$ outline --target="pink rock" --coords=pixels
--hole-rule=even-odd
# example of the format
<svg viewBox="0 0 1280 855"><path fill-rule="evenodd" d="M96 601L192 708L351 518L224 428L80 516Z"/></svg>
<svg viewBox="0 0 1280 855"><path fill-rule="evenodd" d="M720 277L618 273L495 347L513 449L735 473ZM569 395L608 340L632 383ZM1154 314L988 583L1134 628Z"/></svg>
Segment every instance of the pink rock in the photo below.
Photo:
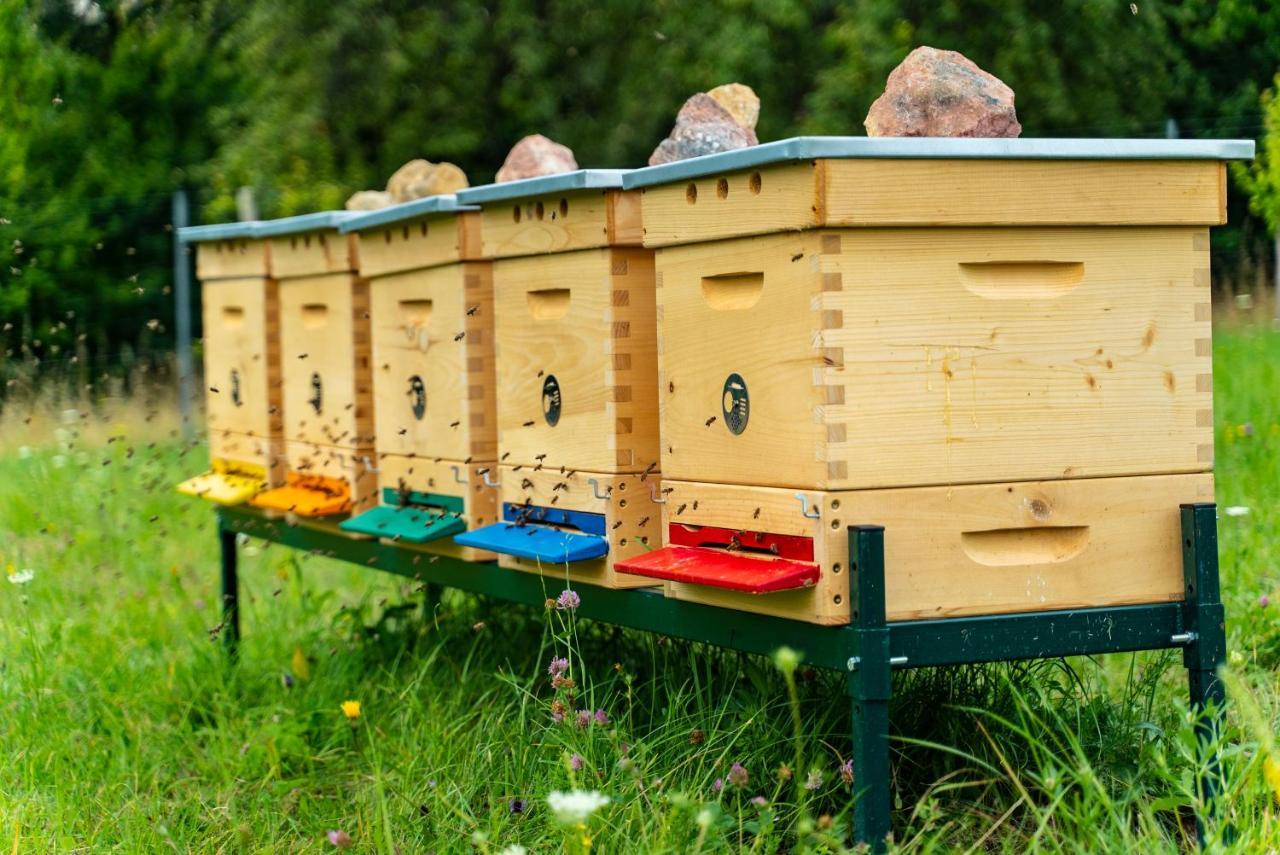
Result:
<svg viewBox="0 0 1280 855"><path fill-rule="evenodd" d="M649 166L756 145L758 140L754 130L740 125L731 113L714 98L705 93L698 93L687 100L678 113L675 125L669 136L660 143L649 159Z"/></svg>
<svg viewBox="0 0 1280 855"><path fill-rule="evenodd" d="M982 69L960 53L924 46L914 49L889 76L884 93L873 103L864 123L869 136L884 137L928 136L933 137L1018 137L1021 131L1014 107L1014 91L1000 80Z"/></svg>
<svg viewBox="0 0 1280 855"><path fill-rule="evenodd" d="M572 150L539 134L525 136L510 151L494 181L500 183L534 177L575 171L579 168Z"/></svg>

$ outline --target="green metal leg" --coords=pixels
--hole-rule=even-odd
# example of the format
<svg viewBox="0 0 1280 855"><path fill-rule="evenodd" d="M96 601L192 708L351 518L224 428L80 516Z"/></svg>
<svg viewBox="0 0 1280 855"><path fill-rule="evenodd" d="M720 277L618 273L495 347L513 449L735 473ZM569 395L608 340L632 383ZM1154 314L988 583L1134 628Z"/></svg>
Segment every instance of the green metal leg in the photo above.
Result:
<svg viewBox="0 0 1280 855"><path fill-rule="evenodd" d="M236 656L241 638L240 622L238 572L237 533L222 526L219 518L219 535L221 562L222 638L226 650L232 658Z"/></svg>
<svg viewBox="0 0 1280 855"><path fill-rule="evenodd" d="M1207 844L1206 823L1217 819L1217 798L1221 783L1220 763L1216 748L1225 702L1225 691L1216 671L1225 662L1225 616L1220 596L1216 525L1216 506L1211 503L1181 505L1185 599L1183 608L1184 640L1183 657L1188 673L1191 708L1197 717L1195 726L1201 751L1214 751L1204 762L1196 782L1197 794L1205 808L1205 815L1197 815L1197 830L1202 848ZM1228 828L1223 836L1231 836Z"/></svg>
<svg viewBox="0 0 1280 855"><path fill-rule="evenodd" d="M883 541L884 529L878 526L855 526L848 529L850 563L849 576L853 644L848 663L848 690L852 706L853 763L855 800L853 826L855 843L868 845L873 853L884 852L890 831L891 781L889 756L888 703L891 696L891 673L889 635L885 614Z"/></svg>
<svg viewBox="0 0 1280 855"><path fill-rule="evenodd" d="M436 612L438 610L443 592L443 587L437 584L427 583L422 586L423 595L422 610L423 623L434 623Z"/></svg>

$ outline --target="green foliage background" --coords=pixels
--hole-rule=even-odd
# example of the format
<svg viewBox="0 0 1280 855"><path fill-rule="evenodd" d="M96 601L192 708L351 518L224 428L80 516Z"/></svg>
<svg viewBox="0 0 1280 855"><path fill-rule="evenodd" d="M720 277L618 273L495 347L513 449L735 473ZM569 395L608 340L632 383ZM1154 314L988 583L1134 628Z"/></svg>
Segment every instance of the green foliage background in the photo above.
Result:
<svg viewBox="0 0 1280 855"><path fill-rule="evenodd" d="M339 206L356 189L381 187L393 169L415 156L457 162L476 184L489 181L515 139L539 131L571 146L584 166L642 165L687 95L733 79L753 86L763 99L759 133L763 141L801 133L855 134L889 71L919 43L960 50L1014 87L1025 136L1163 136L1170 117L1187 137L1254 137L1262 132L1260 97L1280 64L1280 7L1243 0L1068 0L1052 3L1025 0L490 0L486 2L386 0L0 0L0 345L25 366L74 363L76 378L90 383L138 355L158 359L170 341L170 198L178 186L195 194L197 222L234 218L234 188L253 185L264 217ZM1238 226L1216 237L1220 271L1257 250L1261 227L1247 218L1245 194L1237 193L1231 218ZM1236 173L1261 215L1280 210L1265 163Z"/></svg>

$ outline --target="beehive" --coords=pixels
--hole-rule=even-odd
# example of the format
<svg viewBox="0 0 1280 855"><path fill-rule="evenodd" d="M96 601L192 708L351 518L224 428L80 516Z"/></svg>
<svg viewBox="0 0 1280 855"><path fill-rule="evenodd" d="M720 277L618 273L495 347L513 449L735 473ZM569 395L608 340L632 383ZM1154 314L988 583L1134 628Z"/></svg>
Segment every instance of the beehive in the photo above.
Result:
<svg viewBox="0 0 1280 855"><path fill-rule="evenodd" d="M613 574L612 560L644 546L660 512L647 495L658 479L655 312L652 252L642 248L638 196L622 191L620 170L586 170L459 191L460 202L480 205L482 256L493 259L499 472L502 522L458 537L456 541L499 553L502 565L611 586L653 584ZM631 527L648 516L647 528Z"/></svg>
<svg viewBox="0 0 1280 855"><path fill-rule="evenodd" d="M671 551L646 557L628 569L673 580L669 593L826 622L848 618L843 532L829 534L850 523L885 523L889 610L896 619L1165 600L1181 592L1176 506L1212 496L1209 227L1225 221L1224 159L1245 154L1246 144L1150 141L804 138L629 173L624 184L642 190L646 246L656 249L662 452ZM809 576L782 562L763 571L751 553L782 557L781 547L751 548L758 538L804 529ZM723 573L790 579L791 593L731 594ZM727 530L732 561L699 550L685 523ZM1152 546L1140 573L1119 558L1133 557L1111 538ZM756 509L787 506L782 517Z"/></svg>
<svg viewBox="0 0 1280 855"><path fill-rule="evenodd" d="M339 234L336 227L350 215L345 212L326 212L263 222L257 232L266 238L279 294L284 450L286 485L259 495L252 501L256 506L306 517L329 516L367 509L376 499L376 479L373 472L373 441L368 284L357 276L357 253L354 238Z"/></svg>
<svg viewBox="0 0 1280 855"><path fill-rule="evenodd" d="M271 277L266 242L254 236L255 223L232 223L180 229L180 240L195 247L197 275L202 285L206 405L211 462L210 471L179 484L178 491L221 504L239 504L281 481L283 474L280 452L281 427L277 286Z"/></svg>
<svg viewBox="0 0 1280 855"><path fill-rule="evenodd" d="M490 261L479 261L479 214L448 195L422 199L356 217L344 223L341 230L357 237L362 277L370 283L374 414L380 505L343 523L341 528L471 560L493 558L490 554L454 545L452 535L496 521L497 493L483 482L495 465L497 432L493 352L493 291Z"/></svg>

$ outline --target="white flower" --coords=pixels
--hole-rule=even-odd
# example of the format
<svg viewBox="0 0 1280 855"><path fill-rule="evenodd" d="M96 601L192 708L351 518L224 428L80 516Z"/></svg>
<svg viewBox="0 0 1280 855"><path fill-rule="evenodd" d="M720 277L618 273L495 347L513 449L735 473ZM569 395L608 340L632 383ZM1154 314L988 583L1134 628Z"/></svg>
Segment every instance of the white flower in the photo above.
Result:
<svg viewBox="0 0 1280 855"><path fill-rule="evenodd" d="M499 855L527 855L527 849L523 846L519 844L511 844L499 852Z"/></svg>
<svg viewBox="0 0 1280 855"><path fill-rule="evenodd" d="M55 455L51 458L51 462L54 468L63 468L67 462L67 457L64 455L58 454L60 455Z"/></svg>
<svg viewBox="0 0 1280 855"><path fill-rule="evenodd" d="M577 824L585 822L593 812L609 803L610 798L596 791L573 790L567 793L552 791L547 798L548 804L558 821L567 824Z"/></svg>
<svg viewBox="0 0 1280 855"><path fill-rule="evenodd" d="M7 577L10 583L19 585L31 582L34 578L34 571L28 568L25 568L19 571L10 570Z"/></svg>
<svg viewBox="0 0 1280 855"><path fill-rule="evenodd" d="M1228 506L1223 509L1224 515L1232 517L1243 516L1250 513L1250 508L1246 506Z"/></svg>
<svg viewBox="0 0 1280 855"><path fill-rule="evenodd" d="M23 460L29 459L32 455L32 450L30 446L23 445L18 448L18 457Z"/></svg>

